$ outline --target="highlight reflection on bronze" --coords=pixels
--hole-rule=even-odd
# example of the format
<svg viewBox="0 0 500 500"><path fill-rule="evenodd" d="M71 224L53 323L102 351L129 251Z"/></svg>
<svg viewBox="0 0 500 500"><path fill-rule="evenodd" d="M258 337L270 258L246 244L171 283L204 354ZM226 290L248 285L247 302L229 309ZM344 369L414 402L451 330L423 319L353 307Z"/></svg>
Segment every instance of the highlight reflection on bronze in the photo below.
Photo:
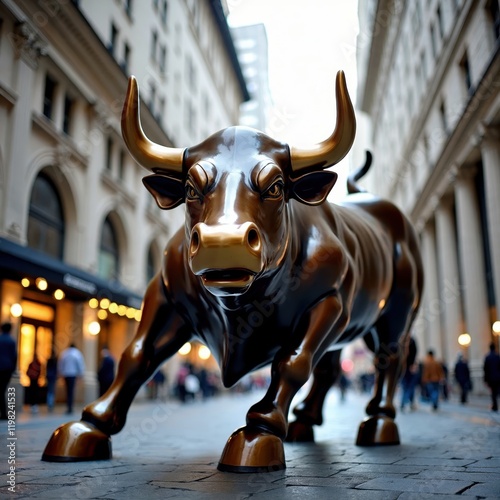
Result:
<svg viewBox="0 0 500 500"><path fill-rule="evenodd" d="M355 118L342 71L337 77L337 126L329 139L304 151L290 147L256 130L238 126L221 130L197 145L185 149L169 148L150 142L140 126L137 83L131 78L122 116L123 135L130 152L138 162L154 173L142 180L161 208L169 209L185 202L185 226L168 242L162 267L146 291L142 316L136 336L122 356L115 382L102 397L84 409L81 422L68 423L52 435L42 460L80 460L108 458L106 438L122 430L130 404L141 385L152 376L160 364L175 354L185 343L195 338L207 345L220 364L222 381L228 388L251 371L270 363L272 380L265 396L247 411L246 425L231 434L218 465L222 471L255 472L285 468L283 440L306 441L314 440L313 426L323 424L322 407L327 393L340 372L340 348L348 342L362 337L375 352L376 385L366 409L368 417L360 426L357 445L392 444L399 442L393 399L405 353L408 334L420 303L423 283L423 270L415 232L405 215L390 202L362 192L356 181L369 169L369 162L349 178L346 202L334 206L325 201L338 176L328 169L347 154L355 137ZM293 410L298 420L289 424L287 418L292 398L311 376L314 380L307 398Z"/></svg>

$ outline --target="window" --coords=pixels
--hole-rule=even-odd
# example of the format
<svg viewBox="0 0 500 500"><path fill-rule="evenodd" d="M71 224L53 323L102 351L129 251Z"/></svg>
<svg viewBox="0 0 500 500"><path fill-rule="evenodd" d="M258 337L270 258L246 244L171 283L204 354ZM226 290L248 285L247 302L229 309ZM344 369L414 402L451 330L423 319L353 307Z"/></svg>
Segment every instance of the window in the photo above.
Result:
<svg viewBox="0 0 500 500"><path fill-rule="evenodd" d="M155 253L153 244L151 244L149 248L147 256L146 275L146 282L150 282L155 275L156 275L157 269L155 261L156 261L155 257Z"/></svg>
<svg viewBox="0 0 500 500"><path fill-rule="evenodd" d="M41 172L36 179L33 187L30 200L28 226L28 246L58 259L62 260L63 256L64 232L64 219L61 201L58 193L50 178Z"/></svg>
<svg viewBox="0 0 500 500"><path fill-rule="evenodd" d="M430 34L432 53L434 58L438 57L437 56L437 49L436 36L435 29L433 24L431 24L430 27Z"/></svg>
<svg viewBox="0 0 500 500"><path fill-rule="evenodd" d="M444 27L442 14L440 5L438 7L436 13L437 18L438 20L439 34L441 39L445 38L444 37Z"/></svg>
<svg viewBox="0 0 500 500"><path fill-rule="evenodd" d="M70 134L71 130L71 121L72 113L74 102L74 100L67 95L65 97L64 104L63 127L63 132L68 135Z"/></svg>
<svg viewBox="0 0 500 500"><path fill-rule="evenodd" d="M153 61L156 62L157 58L158 35L156 31L153 31L151 37L151 49L150 56Z"/></svg>
<svg viewBox="0 0 500 500"><path fill-rule="evenodd" d="M467 52L466 51L460 62L460 66L464 81L467 92L470 95L472 92L472 83L468 58Z"/></svg>
<svg viewBox="0 0 500 500"><path fill-rule="evenodd" d="M195 128L196 114L193 104L189 99L186 101L185 114L186 129L192 134L196 133L195 132Z"/></svg>
<svg viewBox="0 0 500 500"><path fill-rule="evenodd" d="M490 15L493 26L494 35L496 41L500 36L500 10L498 0L489 0L487 7Z"/></svg>
<svg viewBox="0 0 500 500"><path fill-rule="evenodd" d="M443 101L440 107L440 116L442 128L444 132L448 133L448 128L446 112L445 105L444 101Z"/></svg>
<svg viewBox="0 0 500 500"><path fill-rule="evenodd" d="M111 172L112 168L112 164L113 146L113 140L109 137L108 137L106 145L106 152L105 167L107 171Z"/></svg>
<svg viewBox="0 0 500 500"><path fill-rule="evenodd" d="M47 118L52 119L53 112L56 82L48 75L46 75L45 82L44 100L43 107L43 113Z"/></svg>
<svg viewBox="0 0 500 500"><path fill-rule="evenodd" d="M115 229L108 216L103 223L101 234L99 258L99 267L98 272L100 277L110 280L116 280L118 276L119 262L119 256L117 240Z"/></svg>
<svg viewBox="0 0 500 500"><path fill-rule="evenodd" d="M167 0L163 0L161 14L161 19L163 26L166 26L167 22L167 13L168 7Z"/></svg>
<svg viewBox="0 0 500 500"><path fill-rule="evenodd" d="M112 56L113 54L114 56L115 48L117 43L118 35L118 30L115 25L111 22L111 30L110 43L108 49Z"/></svg>
<svg viewBox="0 0 500 500"><path fill-rule="evenodd" d="M118 176L120 180L123 180L124 178L125 166L125 152L122 150L120 150L119 159L119 165Z"/></svg>
<svg viewBox="0 0 500 500"><path fill-rule="evenodd" d="M186 67L187 77L188 83L190 88L193 92L196 91L196 69L191 58L192 57L187 56L186 59Z"/></svg>
<svg viewBox="0 0 500 500"><path fill-rule="evenodd" d="M150 90L150 103L149 105L151 113L154 114L155 105L156 97L156 87L154 83L151 83Z"/></svg>
<svg viewBox="0 0 500 500"><path fill-rule="evenodd" d="M160 49L160 58L159 62L160 72L163 74L167 73L166 72L166 62L167 52L166 46L162 46Z"/></svg>
<svg viewBox="0 0 500 500"><path fill-rule="evenodd" d="M161 124L162 122L165 110L165 98L163 97L159 99L159 103L158 108L157 115L156 117L158 122Z"/></svg>
<svg viewBox="0 0 500 500"><path fill-rule="evenodd" d="M130 48L128 44L124 42L124 54L123 59L122 68L125 73L128 73L129 69L128 71L130 60Z"/></svg>
<svg viewBox="0 0 500 500"><path fill-rule="evenodd" d="M132 14L132 6L133 0L125 0L125 11L128 17L131 18Z"/></svg>

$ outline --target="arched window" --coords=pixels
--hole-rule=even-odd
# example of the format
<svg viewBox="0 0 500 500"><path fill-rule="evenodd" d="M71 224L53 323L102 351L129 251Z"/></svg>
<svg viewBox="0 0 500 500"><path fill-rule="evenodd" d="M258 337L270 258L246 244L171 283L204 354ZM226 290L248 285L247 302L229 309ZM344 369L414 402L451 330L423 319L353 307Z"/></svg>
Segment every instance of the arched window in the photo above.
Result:
<svg viewBox="0 0 500 500"><path fill-rule="evenodd" d="M108 216L104 222L102 228L100 244L99 261L99 275L105 279L111 280L114 279L118 279L119 261L119 253L116 232L111 221L110 221Z"/></svg>
<svg viewBox="0 0 500 500"><path fill-rule="evenodd" d="M29 209L28 230L28 246L35 249L62 260L64 247L64 219L61 201L58 193L52 181L45 174L40 173L36 179L32 190Z"/></svg>

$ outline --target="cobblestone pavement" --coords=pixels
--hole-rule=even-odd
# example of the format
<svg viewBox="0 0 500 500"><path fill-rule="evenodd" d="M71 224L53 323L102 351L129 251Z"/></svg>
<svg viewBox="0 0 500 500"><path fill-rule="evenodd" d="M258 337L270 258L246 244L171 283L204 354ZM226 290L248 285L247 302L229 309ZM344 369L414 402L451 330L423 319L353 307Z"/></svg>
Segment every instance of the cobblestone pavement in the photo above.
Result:
<svg viewBox="0 0 500 500"><path fill-rule="evenodd" d="M475 400L465 407L453 402L444 402L436 413L422 402L417 410L400 413L397 418L402 444L398 446L374 447L358 447L354 445L358 426L364 415L364 407L368 396L350 392L342 403L335 389L327 400L324 425L316 430L316 444L285 444L287 470L256 474L219 473L216 467L226 440L234 429L244 424L246 410L261 397L260 393L222 395L210 400L182 405L174 401L136 403L131 409L125 429L113 438L113 460L73 463L47 463L39 460L52 430L69 419L62 414L30 416L25 410L16 421L15 492L9 492L7 481L8 439L5 422L0 422L0 498L73 499L157 499L161 498L234 500L251 498L276 500L292 498L386 500L471 498L500 499L500 416L489 411L487 399Z"/></svg>

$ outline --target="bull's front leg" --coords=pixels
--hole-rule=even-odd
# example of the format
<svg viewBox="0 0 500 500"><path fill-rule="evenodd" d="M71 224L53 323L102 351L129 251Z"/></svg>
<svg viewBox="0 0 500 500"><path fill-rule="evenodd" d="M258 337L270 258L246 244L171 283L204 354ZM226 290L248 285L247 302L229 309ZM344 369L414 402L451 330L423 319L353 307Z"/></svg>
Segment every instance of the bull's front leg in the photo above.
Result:
<svg viewBox="0 0 500 500"><path fill-rule="evenodd" d="M139 388L151 377L162 362L173 355L189 338L189 334L181 318L175 313L164 292L162 278L159 274L150 284L145 296L142 317L135 337L122 355L114 381L106 393L97 400L84 408L81 421L68 423L56 429L48 443L42 456L43 461L73 461L106 459L111 458L110 435L117 433L123 428L129 408Z"/></svg>
<svg viewBox="0 0 500 500"><path fill-rule="evenodd" d="M338 296L328 296L309 311L309 325L299 345L284 348L277 353L272 364L270 386L263 399L251 407L247 414L246 421L247 425L234 432L227 442L218 466L219 470L234 472L264 472L285 469L285 461L283 443L288 431L288 413L292 399L309 378L315 365L328 345L332 336L346 327L347 318L343 311L341 300Z"/></svg>

